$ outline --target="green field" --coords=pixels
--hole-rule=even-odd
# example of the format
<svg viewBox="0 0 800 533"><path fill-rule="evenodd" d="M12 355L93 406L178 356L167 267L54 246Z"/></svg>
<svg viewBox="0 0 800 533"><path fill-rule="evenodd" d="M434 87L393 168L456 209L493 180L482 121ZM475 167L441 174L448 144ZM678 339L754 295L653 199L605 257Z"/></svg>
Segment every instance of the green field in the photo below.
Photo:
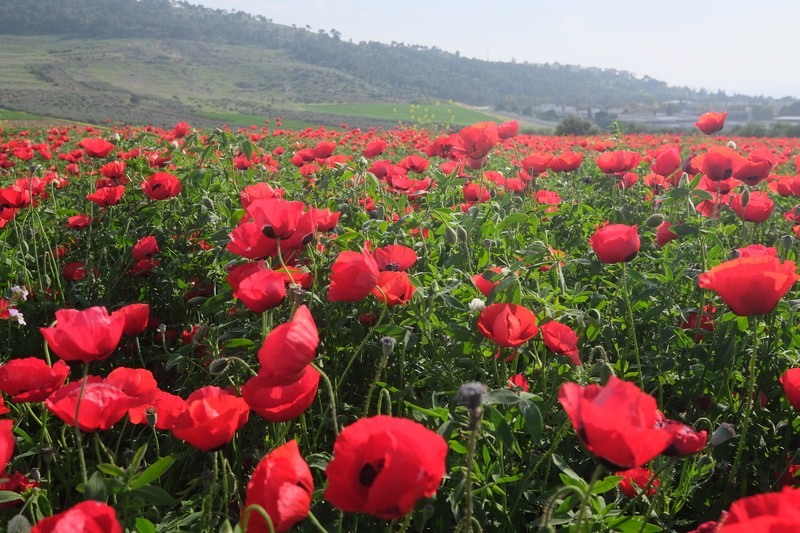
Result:
<svg viewBox="0 0 800 533"><path fill-rule="evenodd" d="M15 111L0 109L0 120L13 120L17 121L40 120L52 120L52 118L41 115L37 115L19 111Z"/></svg>
<svg viewBox="0 0 800 533"><path fill-rule="evenodd" d="M467 125L485 121L499 121L499 117L491 115L456 104L435 102L431 104L403 104L381 103L351 104L307 104L300 106L305 110L344 116L371 118L378 120L403 122L404 124L417 125L435 124L442 125Z"/></svg>

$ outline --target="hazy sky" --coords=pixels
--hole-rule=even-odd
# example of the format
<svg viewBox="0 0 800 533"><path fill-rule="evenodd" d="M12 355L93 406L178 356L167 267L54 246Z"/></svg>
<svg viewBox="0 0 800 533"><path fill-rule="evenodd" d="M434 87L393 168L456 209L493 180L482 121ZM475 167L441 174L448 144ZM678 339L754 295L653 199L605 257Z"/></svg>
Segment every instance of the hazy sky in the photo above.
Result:
<svg viewBox="0 0 800 533"><path fill-rule="evenodd" d="M566 0L359 0L188 0L209 7L264 15L278 24L311 26L312 31L337 29L344 40L391 42L432 46L474 58L503 61L570 64L627 70L639 76L647 75L674 85L759 95L800 97L800 70L797 59L800 27L800 2L793 0L668 0Z"/></svg>

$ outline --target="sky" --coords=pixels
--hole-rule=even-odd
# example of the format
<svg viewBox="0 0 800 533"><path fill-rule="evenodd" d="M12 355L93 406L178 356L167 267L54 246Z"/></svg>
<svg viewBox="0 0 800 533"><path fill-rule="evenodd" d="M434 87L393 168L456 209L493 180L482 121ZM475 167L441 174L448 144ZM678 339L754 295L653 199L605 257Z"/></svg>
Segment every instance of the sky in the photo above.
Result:
<svg viewBox="0 0 800 533"><path fill-rule="evenodd" d="M793 0L675 0L664 1L644 0L344 0L188 0L211 8L259 14L279 24L340 31L342 40L392 42L433 46L468 57L493 61L554 63L626 70L638 76L649 76L671 85L741 94L800 98L800 69L797 65L800 2Z"/></svg>

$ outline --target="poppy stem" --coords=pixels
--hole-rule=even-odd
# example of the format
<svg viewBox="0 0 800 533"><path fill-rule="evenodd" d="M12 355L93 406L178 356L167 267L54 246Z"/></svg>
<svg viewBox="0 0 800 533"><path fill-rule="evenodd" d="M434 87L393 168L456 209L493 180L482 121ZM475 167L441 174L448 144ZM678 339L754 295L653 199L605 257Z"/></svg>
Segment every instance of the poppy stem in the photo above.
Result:
<svg viewBox="0 0 800 533"><path fill-rule="evenodd" d="M753 410L756 375L756 363L759 346L759 337L758 333L759 325L759 321L757 316L751 316L750 321L752 329L753 347L748 367L748 387L745 399L745 404L740 436L736 454L729 475L727 486L732 487L736 476L744 448Z"/></svg>
<svg viewBox="0 0 800 533"><path fill-rule="evenodd" d="M308 518L311 522L320 532L324 533L328 533L328 531L321 524L312 512L309 509L307 516Z"/></svg>
<svg viewBox="0 0 800 533"><path fill-rule="evenodd" d="M472 532L473 519L473 493L472 474L474 463L474 457L476 445L480 431L481 422L480 411L479 409L477 418L472 413L470 422L471 430L467 448L466 469L465 478L466 504L465 515L458 524L457 531L463 530ZM482 530L478 524L478 531Z"/></svg>
<svg viewBox="0 0 800 533"><path fill-rule="evenodd" d="M581 532L581 528L585 512L592 494L593 488L604 468L602 465L598 464L593 473L586 490L583 495L579 510L575 527L575 532L580 533ZM589 530L591 531L591 526Z"/></svg>
<svg viewBox="0 0 800 533"><path fill-rule="evenodd" d="M382 356L380 361L374 378L368 389L367 397L365 403L363 413L363 417L369 417L369 410L374 389L380 379L382 373L388 362L388 354Z"/></svg>
<svg viewBox="0 0 800 533"><path fill-rule="evenodd" d="M337 398L332 385L330 379L324 371L312 362L311 365L320 375L325 383L330 398L330 402L329 406L333 420L333 426L335 435L338 437L339 433L336 409L336 398ZM323 420L326 416L322 416ZM316 445L316 438L315 443Z"/></svg>
<svg viewBox="0 0 800 533"><path fill-rule="evenodd" d="M85 491L88 484L88 477L83 447L82 436L79 427L79 413L81 400L85 391L89 368L89 363L86 361L83 365L83 376L79 393L76 403L75 418L73 427L78 455L79 463L81 470L81 477Z"/></svg>
<svg viewBox="0 0 800 533"><path fill-rule="evenodd" d="M643 378L643 373L640 358L640 352L635 327L630 298L630 293L628 285L626 269L626 263L622 262L623 295L626 308L626 317L628 324L628 337L633 346L634 353L636 361L637 374L640 388L644 391ZM623 373L624 376L624 368Z"/></svg>

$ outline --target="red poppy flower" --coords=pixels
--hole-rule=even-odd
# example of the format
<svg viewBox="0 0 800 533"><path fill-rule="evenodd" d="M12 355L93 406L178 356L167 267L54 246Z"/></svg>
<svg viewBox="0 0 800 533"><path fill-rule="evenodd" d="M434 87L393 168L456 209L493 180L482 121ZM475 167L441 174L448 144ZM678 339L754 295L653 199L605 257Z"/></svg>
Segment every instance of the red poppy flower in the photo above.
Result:
<svg viewBox="0 0 800 533"><path fill-rule="evenodd" d="M92 500L88 500L79 503L65 511L43 519L36 523L29 533L57 533L71 531L85 533L122 533L123 529L117 518L114 508L102 502Z"/></svg>
<svg viewBox="0 0 800 533"><path fill-rule="evenodd" d="M621 150L619 151L605 152L596 158L596 162L599 168L606 174L621 174L629 171L635 168L641 160L641 153Z"/></svg>
<svg viewBox="0 0 800 533"><path fill-rule="evenodd" d="M154 236L145 236L138 240L132 249L132 256L134 260L138 261L149 258L159 252L158 244Z"/></svg>
<svg viewBox="0 0 800 533"><path fill-rule="evenodd" d="M409 155L402 159L397 165L408 171L420 174L424 173L430 165L430 161L423 157L416 155Z"/></svg>
<svg viewBox="0 0 800 533"><path fill-rule="evenodd" d="M157 384L152 373L148 370L140 368L136 369L123 367L117 367L102 381L105 383L116 387L124 392L133 399L130 408L150 403L154 400L157 388Z"/></svg>
<svg viewBox="0 0 800 533"><path fill-rule="evenodd" d="M90 226L91 220L89 216L85 214L81 214L77 215L71 216L67 219L65 226L71 229L82 229Z"/></svg>
<svg viewBox="0 0 800 533"><path fill-rule="evenodd" d="M19 494L23 494L35 488L39 488L41 485L39 482L31 480L29 477L17 471L11 473L7 473L0 475L0 491L11 491ZM23 504L21 500L10 501L0 504L0 508L5 508Z"/></svg>
<svg viewBox="0 0 800 533"><path fill-rule="evenodd" d="M677 421L668 419L659 411L657 418L656 427L663 429L672 434L672 440L669 445L661 454L665 456L685 456L700 452L706 446L708 439L707 431L696 431L692 427Z"/></svg>
<svg viewBox="0 0 800 533"><path fill-rule="evenodd" d="M504 122L497 126L498 138L502 140L507 139L514 137L518 134L519 130L519 123L515 120Z"/></svg>
<svg viewBox="0 0 800 533"><path fill-rule="evenodd" d="M597 255L599 260L604 263L611 263L626 262L632 260L638 253L640 246L640 240L637 231L637 225L630 226L622 224L609 224L599 228L590 238L590 245Z"/></svg>
<svg viewBox="0 0 800 533"><path fill-rule="evenodd" d="M648 481L650 484L645 496L651 497L655 494L661 482L656 478L650 481L653 476L653 472L645 468L637 467L631 469L615 472L615 475L625 477L619 484L620 491L626 496L633 499L638 493L644 490L648 485Z"/></svg>
<svg viewBox="0 0 800 533"><path fill-rule="evenodd" d="M482 122L463 128L457 135L460 145L457 149L465 155L468 159L477 160L482 160L499 141L496 122Z"/></svg>
<svg viewBox="0 0 800 533"><path fill-rule="evenodd" d="M420 498L434 496L445 471L445 460L448 448L444 439L438 434L411 420L380 415L375 417L361 419L344 429L335 442L333 458L326 468L328 484L323 497L335 507L344 511L365 513L387 520L392 520L405 516Z"/></svg>
<svg viewBox="0 0 800 533"><path fill-rule="evenodd" d="M371 293L380 301L390 306L407 304L412 297L416 289L412 283L407 273L403 271L394 271L389 270L380 272L377 280L376 287L372 289Z"/></svg>
<svg viewBox="0 0 800 533"><path fill-rule="evenodd" d="M528 380L521 374L516 374L508 378L508 388L518 388L525 392L529 392L530 386Z"/></svg>
<svg viewBox="0 0 800 533"><path fill-rule="evenodd" d="M101 138L86 138L81 140L78 144L85 152L89 157L98 158L103 158L109 155L115 146L111 143Z"/></svg>
<svg viewBox="0 0 800 533"><path fill-rule="evenodd" d="M708 112L701 115L695 125L697 127L706 135L711 135L723 129L725 120L727 116L727 112Z"/></svg>
<svg viewBox="0 0 800 533"><path fill-rule="evenodd" d="M126 415L128 409L136 405L137 400L118 387L104 382L102 378L95 376L89 376L80 399L80 407L77 419L77 425L80 430L86 432L109 429ZM76 426L76 408L81 391L83 380L68 383L56 391L46 399L44 403L48 410L70 426Z"/></svg>
<svg viewBox="0 0 800 533"><path fill-rule="evenodd" d="M266 237L259 226L254 222L245 222L236 227L230 234L231 241L227 244L226 249L230 252L248 259L260 259L276 255L277 251L277 240Z"/></svg>
<svg viewBox="0 0 800 533"><path fill-rule="evenodd" d="M343 251L338 255L331 268L331 282L327 295L329 301L359 301L369 295L377 283L379 271L377 263L371 254L366 251L361 253L350 251Z"/></svg>
<svg viewBox="0 0 800 533"><path fill-rule="evenodd" d="M105 164L100 167L100 174L109 179L116 181L116 185L125 185L129 180L125 177L126 161L112 161Z"/></svg>
<svg viewBox="0 0 800 533"><path fill-rule="evenodd" d="M309 363L313 361L319 341L318 331L312 315L305 305L300 305L291 320L274 328L268 335L258 352L258 357L261 368L260 374L267 376L276 376L289 381L294 381L300 378Z"/></svg>
<svg viewBox="0 0 800 533"><path fill-rule="evenodd" d="M748 185L753 186L766 179L772 169L773 163L771 160L764 158L757 154L750 154L749 156L740 158L735 161L732 177L745 183Z"/></svg>
<svg viewBox="0 0 800 533"><path fill-rule="evenodd" d="M566 325L553 320L544 324L540 327L545 345L550 351L569 357L574 364L580 366L581 362L577 345L578 337L574 330Z"/></svg>
<svg viewBox="0 0 800 533"><path fill-rule="evenodd" d="M660 416L655 398L643 392L633 384L612 376L605 386L593 384L584 387L574 383L565 383L559 390L559 401L565 410L579 438L586 448L596 456L620 467L627 468L641 466L664 451L673 440L673 434L655 426Z"/></svg>
<svg viewBox="0 0 800 533"><path fill-rule="evenodd" d="M483 183L471 182L463 185L462 192L463 196L466 202L470 204L485 202L491 198L491 193L487 186Z"/></svg>
<svg viewBox="0 0 800 533"><path fill-rule="evenodd" d="M478 318L477 327L480 333L502 347L518 347L538 333L537 320L533 312L526 308L516 304L496 303L485 307Z"/></svg>
<svg viewBox="0 0 800 533"><path fill-rule="evenodd" d="M307 464L301 455L296 440L291 440L263 457L256 467L248 484L244 510L242 515L243 529L250 531L268 531L267 524L258 512L250 512L248 523L243 522L249 505L259 505L266 511L271 520L276 533L288 531L292 526L306 517L309 513L314 486L312 475Z"/></svg>
<svg viewBox="0 0 800 533"><path fill-rule="evenodd" d="M133 336L138 335L144 332L147 326L150 310L149 304L143 303L134 303L123 307L112 313L112 315L122 315L125 320L123 331L123 335L128 336Z"/></svg>
<svg viewBox="0 0 800 533"><path fill-rule="evenodd" d="M778 258L770 256L736 258L720 264L701 274L698 279L698 286L716 291L733 312L741 316L766 314L772 311L780 300L800 276L797 275L795 263L791 261L781 262Z"/></svg>
<svg viewBox="0 0 800 533"><path fill-rule="evenodd" d="M266 268L263 260L236 266L229 271L227 280L233 289L233 296L241 301L251 311L255 313L261 313L278 305L284 298L286 294L286 286L283 274Z"/></svg>
<svg viewBox="0 0 800 533"><path fill-rule="evenodd" d="M173 436L187 442L199 450L208 451L219 447L230 441L237 430L241 429L247 421L250 409L246 401L232 393L215 386L206 386L192 393L186 400L185 410L176 415L171 428Z"/></svg>
<svg viewBox="0 0 800 533"><path fill-rule="evenodd" d="M45 399L57 389L62 386L68 375L70 370L67 364L60 360L56 361L51 368L44 360L33 357L10 360L0 367L0 390L10 396L13 403L39 402Z"/></svg>
<svg viewBox="0 0 800 533"><path fill-rule="evenodd" d="M176 395L168 393L156 388L153 398L150 402L129 408L128 413L130 422L134 424L152 424L154 420L154 428L162 430L168 430L174 425L176 417L186 409L186 401Z"/></svg>
<svg viewBox="0 0 800 533"><path fill-rule="evenodd" d="M722 533L734 533L773 532L795 532L800 531L800 489L785 487L779 492L774 492L745 497L734 502L719 523L716 530Z"/></svg>
<svg viewBox="0 0 800 533"><path fill-rule="evenodd" d="M175 175L165 172L154 172L146 181L142 182L141 187L144 193L150 198L154 200L164 200L181 194L182 185L180 181Z"/></svg>
<svg viewBox="0 0 800 533"><path fill-rule="evenodd" d="M109 315L105 307L91 307L85 310L65 309L55 311L56 321L56 327L39 328L51 350L62 359L68 361L82 361L86 363L107 358L117 346L121 338L125 323L125 318L121 315Z"/></svg>
<svg viewBox="0 0 800 533"><path fill-rule="evenodd" d="M93 193L86 196L86 198L101 207L106 207L116 205L120 200L125 191L125 187L121 185L117 186L113 186L100 188Z"/></svg>
<svg viewBox="0 0 800 533"><path fill-rule="evenodd" d="M287 239L292 236L298 228L300 219L305 209L305 204L301 202L291 202L278 198L262 199L255 199L246 209L247 213L266 236L273 239Z"/></svg>
<svg viewBox="0 0 800 533"><path fill-rule="evenodd" d="M381 139L379 139L368 142L365 148L362 152L362 156L368 159L370 159L379 155L382 154L387 147L387 142Z"/></svg>
<svg viewBox="0 0 800 533"><path fill-rule="evenodd" d="M404 271L409 269L417 260L417 256L413 249L406 246L398 245L389 245L384 247L378 248L372 251L372 255L380 271Z"/></svg>
<svg viewBox="0 0 800 533"><path fill-rule="evenodd" d="M318 232L325 232L332 231L338 223L341 212L334 212L328 209L318 209L310 206L307 215L311 219L314 230Z"/></svg>
<svg viewBox="0 0 800 533"><path fill-rule="evenodd" d="M785 371L780 378L780 382L783 388L787 400L791 406L800 411L800 368L793 368Z"/></svg>
<svg viewBox="0 0 800 533"><path fill-rule="evenodd" d="M72 261L64 264L62 268L62 274L67 281L74 282L80 281L84 279L87 273L86 263L80 261Z"/></svg>
<svg viewBox="0 0 800 533"><path fill-rule="evenodd" d="M299 377L272 376L262 372L257 376L249 379L242 387L241 391L244 399L255 413L270 422L282 422L292 420L298 417L310 407L316 396L320 376L319 372L310 365L306 365Z"/></svg>
<svg viewBox="0 0 800 533"><path fill-rule="evenodd" d="M583 153L578 153L570 151L566 151L552 158L548 167L555 172L569 172L578 169L582 163L583 157Z"/></svg>
<svg viewBox="0 0 800 533"><path fill-rule="evenodd" d="M666 245L666 243L679 237L677 233L676 233L671 229L672 225L670 222L664 221L658 227L656 233L656 239L655 239L657 247L662 247Z"/></svg>
<svg viewBox="0 0 800 533"><path fill-rule="evenodd" d="M739 257L743 257L770 256L777 257L777 248L773 247L769 247L759 244L752 244L745 247L735 249Z"/></svg>
<svg viewBox="0 0 800 533"><path fill-rule="evenodd" d="M742 220L757 223L762 223L766 221L773 211L774 203L769 197L767 193L762 191L750 191L748 203L743 206L742 195L732 195L730 203L731 207Z"/></svg>
<svg viewBox="0 0 800 533"><path fill-rule="evenodd" d="M0 421L0 470L5 470L5 469L13 454L15 439L13 433L14 420L4 419Z"/></svg>
<svg viewBox="0 0 800 533"><path fill-rule="evenodd" d="M0 208L21 208L29 206L32 198L29 190L17 185L13 185L6 188L0 188Z"/></svg>
<svg viewBox="0 0 800 533"><path fill-rule="evenodd" d="M726 146L714 146L705 153L694 158L692 162L707 178L713 181L721 181L726 180L732 177L734 167L742 157L734 150Z"/></svg>
<svg viewBox="0 0 800 533"><path fill-rule="evenodd" d="M503 273L503 267L492 267L483 273L472 276L471 280L482 294L488 297L493 289L502 281L503 277L499 275Z"/></svg>
<svg viewBox="0 0 800 533"><path fill-rule="evenodd" d="M654 174L665 177L670 175L681 167L682 163L680 152L680 147L676 145L665 145L652 153L653 157L653 162L651 166L651 170Z"/></svg>
<svg viewBox="0 0 800 533"><path fill-rule="evenodd" d="M715 306L711 305L704 305L702 315L696 311L689 312L686 320L679 325L683 330L693 331L698 328L698 333L695 337L695 342L700 342L704 332L714 331L714 316L717 310ZM697 324L698 320L700 321L699 326Z"/></svg>

